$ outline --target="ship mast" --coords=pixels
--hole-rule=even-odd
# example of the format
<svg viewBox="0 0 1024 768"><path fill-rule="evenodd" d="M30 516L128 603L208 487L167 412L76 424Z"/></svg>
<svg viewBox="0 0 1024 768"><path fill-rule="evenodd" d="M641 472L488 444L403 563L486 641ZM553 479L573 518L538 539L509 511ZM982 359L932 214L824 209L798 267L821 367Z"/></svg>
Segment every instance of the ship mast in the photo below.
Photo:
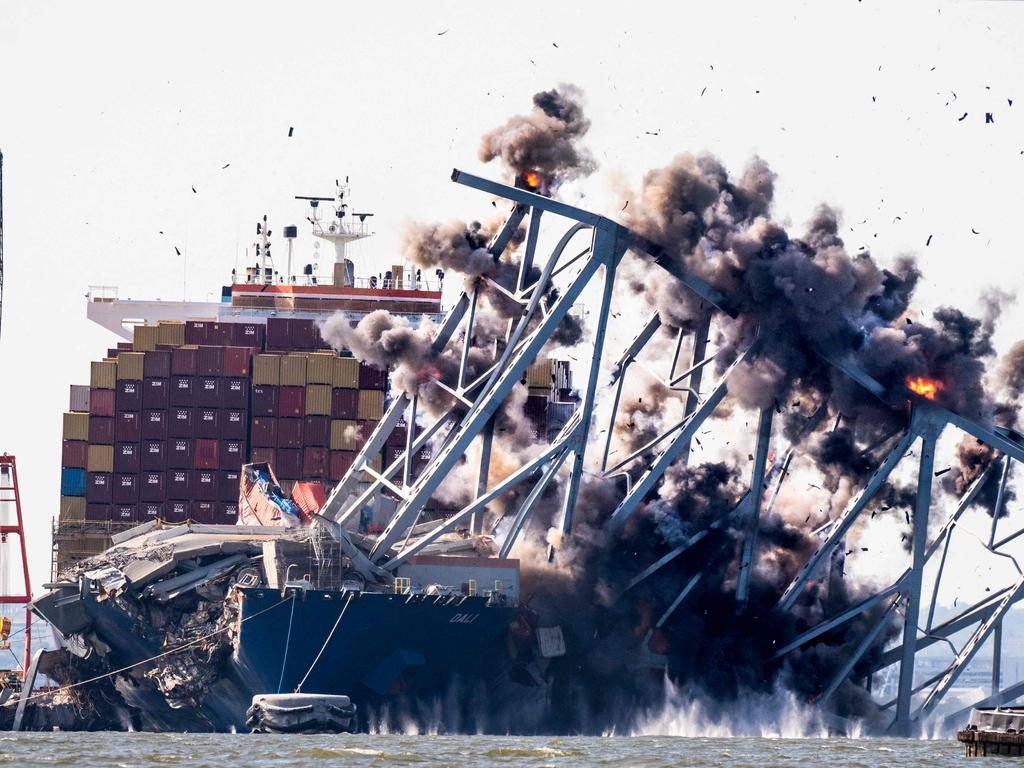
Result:
<svg viewBox="0 0 1024 768"><path fill-rule="evenodd" d="M336 192L333 198L318 196L296 196L296 199L309 201L311 212L308 220L312 225L313 236L333 243L335 248L335 260L331 272L335 286L351 286L354 282L354 268L348 257L347 246L353 242L373 235L366 225L366 220L374 215L373 213L349 211L348 201L350 192L349 178L345 177L344 184L336 179ZM319 206L319 202L334 202L334 218L325 224L322 220Z"/></svg>

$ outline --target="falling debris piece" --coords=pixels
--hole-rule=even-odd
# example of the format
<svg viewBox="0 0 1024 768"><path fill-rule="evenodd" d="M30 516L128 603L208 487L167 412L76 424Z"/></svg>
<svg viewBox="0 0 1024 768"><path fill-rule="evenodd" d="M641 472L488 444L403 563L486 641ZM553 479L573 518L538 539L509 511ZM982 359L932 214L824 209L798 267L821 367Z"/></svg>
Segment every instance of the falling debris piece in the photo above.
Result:
<svg viewBox="0 0 1024 768"><path fill-rule="evenodd" d="M559 47L556 42L555 44L554 42L552 43L553 47L557 48Z"/></svg>
<svg viewBox="0 0 1024 768"><path fill-rule="evenodd" d="M293 127L289 127L288 133L288 137L292 137L293 135L294 128Z"/></svg>
<svg viewBox="0 0 1024 768"><path fill-rule="evenodd" d="M232 164L228 163L221 167L222 170L228 168Z"/></svg>
<svg viewBox="0 0 1024 768"><path fill-rule="evenodd" d="M627 200L620 210L620 212L623 211L625 211L629 204L629 200Z"/></svg>
<svg viewBox="0 0 1024 768"><path fill-rule="evenodd" d="M995 122L993 113L989 112L986 112L985 119L986 124L993 123Z"/></svg>
<svg viewBox="0 0 1024 768"><path fill-rule="evenodd" d="M978 235L980 234L980 232L973 228L971 230L973 234Z"/></svg>
<svg viewBox="0 0 1024 768"><path fill-rule="evenodd" d="M442 31L435 34L438 36L442 36L448 32L449 30L450 29L446 29Z"/></svg>
<svg viewBox="0 0 1024 768"><path fill-rule="evenodd" d="M968 112L964 112L962 116L957 120L961 122L968 116Z"/></svg>
<svg viewBox="0 0 1024 768"><path fill-rule="evenodd" d="M660 135L660 129L656 131L645 131L645 134L648 135L656 136Z"/></svg>
<svg viewBox="0 0 1024 768"><path fill-rule="evenodd" d="M193 192L193 193L197 193L197 191L195 187L193 185L191 188Z"/></svg>
<svg viewBox="0 0 1024 768"><path fill-rule="evenodd" d="M174 248L177 255L180 256L181 256L181 252L179 248L176 245Z"/></svg>
<svg viewBox="0 0 1024 768"><path fill-rule="evenodd" d="M930 234L927 239L926 243L926 247L930 246L930 243L932 239L933 235Z"/></svg>
<svg viewBox="0 0 1024 768"><path fill-rule="evenodd" d="M946 467L946 468L939 470L934 473L934 476L937 477L941 476L951 471L952 467Z"/></svg>
<svg viewBox="0 0 1024 768"><path fill-rule="evenodd" d="M703 96L706 91L706 85L702 90L700 94L701 98Z"/></svg>

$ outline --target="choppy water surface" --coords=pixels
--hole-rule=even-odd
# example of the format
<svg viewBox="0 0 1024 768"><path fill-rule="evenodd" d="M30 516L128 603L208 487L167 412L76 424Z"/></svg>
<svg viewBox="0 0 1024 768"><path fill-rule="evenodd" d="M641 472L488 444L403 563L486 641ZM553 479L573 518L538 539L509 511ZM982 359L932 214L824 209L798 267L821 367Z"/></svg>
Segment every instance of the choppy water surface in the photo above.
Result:
<svg viewBox="0 0 1024 768"><path fill-rule="evenodd" d="M470 767L477 766L543 766L668 768L682 766L721 766L731 768L803 765L862 766L866 768L899 768L903 766L963 766L963 751L955 741L911 741L907 740L642 737L580 738L459 736L349 735L309 736L107 733L7 734L0 735L0 764L53 766L72 765L81 768L120 766L157 766L258 768L296 765L381 767L398 765Z"/></svg>

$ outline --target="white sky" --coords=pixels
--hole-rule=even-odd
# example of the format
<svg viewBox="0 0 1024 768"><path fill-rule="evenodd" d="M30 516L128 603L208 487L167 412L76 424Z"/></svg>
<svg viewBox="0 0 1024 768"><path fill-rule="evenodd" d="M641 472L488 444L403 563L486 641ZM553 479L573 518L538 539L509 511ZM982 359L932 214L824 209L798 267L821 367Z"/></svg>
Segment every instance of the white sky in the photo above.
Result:
<svg viewBox="0 0 1024 768"><path fill-rule="evenodd" d="M778 172L776 217L800 224L821 200L842 208L850 250L866 243L884 264L900 251L917 250L926 274L918 299L926 310L944 302L975 310L979 291L992 285L1020 292L1022 278L1017 234L1024 155L1023 2L951 2L706 3L667 10L669 3L504 4L456 3L245 3L107 4L6 2L0 10L0 146L5 156L5 288L0 356L0 449L18 455L35 588L49 577L49 525L58 508L61 417L69 384L88 382L88 367L115 339L84 319L88 285L119 285L121 297L181 298L184 266L173 245L188 253L187 296L196 300L216 296L260 215L269 212L273 228L303 221L294 194L332 194L334 178L351 175L356 208L375 211L376 238L362 253L389 266L404 220L490 215L486 199L447 180L453 165L495 176L475 160L478 137L511 114L527 110L533 92L567 81L584 88L593 125L588 141L602 168L583 188L595 208L606 202L609 174L633 180L679 151L712 151L735 170L757 152ZM1003 350L1020 334L1020 306L1007 311L997 341Z"/></svg>

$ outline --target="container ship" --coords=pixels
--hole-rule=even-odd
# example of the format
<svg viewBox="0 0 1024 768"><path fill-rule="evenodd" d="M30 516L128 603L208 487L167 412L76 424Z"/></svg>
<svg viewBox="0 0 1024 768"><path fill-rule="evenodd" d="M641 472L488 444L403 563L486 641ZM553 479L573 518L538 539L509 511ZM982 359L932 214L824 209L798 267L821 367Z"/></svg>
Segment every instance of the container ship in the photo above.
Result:
<svg viewBox="0 0 1024 768"><path fill-rule="evenodd" d="M451 693L453 685L519 680L501 696L536 695L540 665L565 653L558 627L539 627L519 600L519 562L495 556L486 537L462 530L451 533L392 573L375 568L356 545L381 530L395 508L394 495L383 493L344 529L317 514L342 479L357 489L373 477L349 477L356 453L383 415L389 398L388 371L359 361L346 350L333 350L320 336L319 323L339 311L353 322L380 308L417 324L442 318L442 271L424 279L420 271L398 263L374 275L358 277L346 248L369 235L368 215L349 212L347 179L333 197L305 197L313 236L335 246L327 270L311 263L292 275L294 227L285 227L287 266L275 268L266 216L257 224L256 259L223 287L219 303L122 300L113 287L90 288L87 316L122 338L91 366L89 385L72 385L63 427L60 508L53 525L52 582L33 608L54 626L64 647L39 670L64 683L102 675L101 695L71 696L75 717L56 723L65 727L129 727L157 730L226 730L244 727L246 709L254 694L298 690L349 695L359 706L364 728L373 713L393 713ZM525 412L538 434L557 430L574 407L568 362L543 359L529 369ZM389 462L406 447L406 425L398 423L382 452ZM451 513L442 502L430 502L423 523ZM413 460L420 467L431 458L426 447Z"/></svg>

